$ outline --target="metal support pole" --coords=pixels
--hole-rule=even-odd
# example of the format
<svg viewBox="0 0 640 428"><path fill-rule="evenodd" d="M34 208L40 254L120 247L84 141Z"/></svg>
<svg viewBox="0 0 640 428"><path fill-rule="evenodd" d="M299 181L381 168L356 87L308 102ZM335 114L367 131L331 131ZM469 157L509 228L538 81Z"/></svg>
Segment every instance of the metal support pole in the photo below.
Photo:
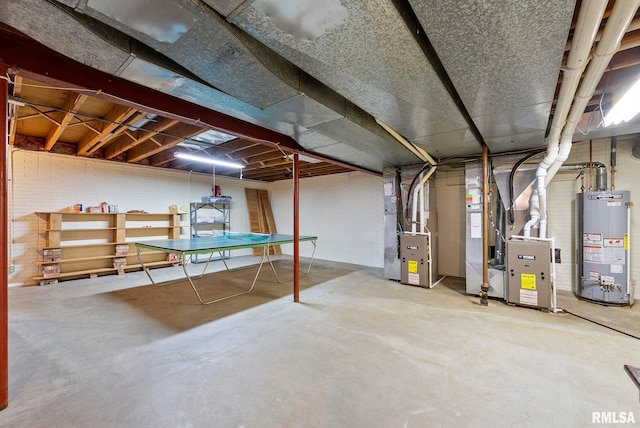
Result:
<svg viewBox="0 0 640 428"><path fill-rule="evenodd" d="M489 288L488 267L489 245L489 195L488 150L487 146L483 144L482 161L482 205L483 203L482 212L482 230L483 252L483 264L482 268L483 274L483 282L481 286L481 305L488 306L488 296Z"/></svg>
<svg viewBox="0 0 640 428"><path fill-rule="evenodd" d="M8 406L8 270L8 247L9 243L8 230L8 192L7 171L8 113L8 82L0 78L0 131L2 135L2 146L0 150L0 272L2 272L2 282L0 286L0 411ZM6 76L8 71L6 67L0 65L0 76Z"/></svg>
<svg viewBox="0 0 640 428"><path fill-rule="evenodd" d="M297 152L293 156L293 242L293 266L294 298L294 302L299 302L299 283L300 279L299 274L299 156Z"/></svg>

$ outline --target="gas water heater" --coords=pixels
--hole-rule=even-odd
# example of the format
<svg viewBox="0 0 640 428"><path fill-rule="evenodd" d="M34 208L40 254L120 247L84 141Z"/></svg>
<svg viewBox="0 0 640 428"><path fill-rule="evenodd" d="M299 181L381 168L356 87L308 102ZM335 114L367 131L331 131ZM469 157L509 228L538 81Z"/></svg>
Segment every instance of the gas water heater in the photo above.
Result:
<svg viewBox="0 0 640 428"><path fill-rule="evenodd" d="M630 214L631 204L629 191L602 190L581 193L577 194L577 234L576 238L577 276L577 294L582 297L591 301L619 305L633 305L633 290L630 279L630 253L629 249L630 231Z"/></svg>

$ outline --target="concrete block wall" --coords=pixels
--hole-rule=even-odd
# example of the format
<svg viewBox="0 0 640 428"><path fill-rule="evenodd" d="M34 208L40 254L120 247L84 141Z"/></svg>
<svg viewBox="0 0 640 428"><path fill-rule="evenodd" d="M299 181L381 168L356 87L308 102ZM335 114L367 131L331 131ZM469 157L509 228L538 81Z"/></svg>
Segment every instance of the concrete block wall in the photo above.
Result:
<svg viewBox="0 0 640 428"><path fill-rule="evenodd" d="M210 195L213 184L213 175L193 173L129 164L121 164L85 158L30 151L12 150L10 154L9 176L10 182L10 264L13 270L9 275L9 285L29 285L34 283L32 277L38 274L38 267L33 263L40 259L38 248L44 245L44 236L39 233L39 218L35 212L55 212L81 202L84 207L98 205L102 202L118 205L120 212L137 209L152 213L169 213L169 205L187 205L201 200L201 196ZM237 180L218 176L215 180L224 194L232 197L231 228L236 231L248 231L248 219L244 187L265 189L269 183L249 180ZM181 233L186 237L189 233L189 218L186 214L182 220L184 227ZM239 250L233 255L243 255Z"/></svg>
<svg viewBox="0 0 640 428"><path fill-rule="evenodd" d="M350 172L312 178L300 179L300 235L318 235L317 258L382 268L384 263L384 218L383 185L382 177L360 172ZM272 205L278 231L284 233L293 233L293 220L292 179L272 183L270 188ZM311 255L312 246L302 243L300 247L301 256ZM292 254L292 245L282 247L284 253Z"/></svg>

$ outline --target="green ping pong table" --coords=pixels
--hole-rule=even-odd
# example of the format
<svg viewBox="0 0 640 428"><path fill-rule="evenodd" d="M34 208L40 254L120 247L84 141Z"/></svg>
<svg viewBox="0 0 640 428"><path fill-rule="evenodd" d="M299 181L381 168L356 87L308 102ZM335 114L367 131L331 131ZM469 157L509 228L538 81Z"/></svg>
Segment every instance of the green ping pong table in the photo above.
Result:
<svg viewBox="0 0 640 428"><path fill-rule="evenodd" d="M269 254L269 248L274 245L294 243L294 236L283 234L270 234L225 232L220 235L210 237L161 240L135 242L138 260L153 285L158 285L153 279L148 268L142 260L141 253L144 249L159 251L169 254L174 254L178 256L186 277L201 304L209 304L251 292L254 287L263 264L267 260L278 282L281 282L274 267ZM208 301L203 300L186 268L188 258L195 254L209 254L207 261L198 278L203 276L214 254L219 253L226 269L230 271L222 252L244 249L252 249L254 248L262 248L262 255L259 262L257 271L250 288L241 292ZM307 270L308 275L315 253L317 236L300 236L298 242L310 241L313 245L313 250Z"/></svg>

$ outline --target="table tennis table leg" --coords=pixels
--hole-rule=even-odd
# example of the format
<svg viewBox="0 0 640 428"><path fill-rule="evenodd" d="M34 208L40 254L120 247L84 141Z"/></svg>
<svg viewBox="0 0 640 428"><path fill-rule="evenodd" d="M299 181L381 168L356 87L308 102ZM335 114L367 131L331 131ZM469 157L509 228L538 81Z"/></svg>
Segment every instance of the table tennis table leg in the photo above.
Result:
<svg viewBox="0 0 640 428"><path fill-rule="evenodd" d="M141 255L142 248L141 247L137 247L136 251L136 255L139 262L141 266L147 275L153 285L156 285L155 282L151 276L148 267L147 268L142 260Z"/></svg>
<svg viewBox="0 0 640 428"><path fill-rule="evenodd" d="M183 269L188 281L195 293L197 297L201 304L206 305L210 304L224 300L244 294L251 292L254 288L256 282L267 254L268 245L263 248L263 253L260 261L259 266L250 288L247 290L237 293L208 301L203 301L195 285L192 280L187 271L184 262L183 265Z"/></svg>
<svg viewBox="0 0 640 428"><path fill-rule="evenodd" d="M312 253L306 273L308 275L310 272L311 267L314 259L316 248L316 241L314 240L310 242L313 244L313 249ZM267 258L276 279L277 283L282 283L278 276L275 268L269 255L269 253L267 250Z"/></svg>
<svg viewBox="0 0 640 428"><path fill-rule="evenodd" d="M211 252L205 265L200 275L199 274L199 278L202 278L207 268L210 263L213 256L216 252L216 251L212 251L214 252ZM220 257L224 264L227 271L230 271L229 267L224 259L224 255L222 251L218 251L217 253L221 256Z"/></svg>
<svg viewBox="0 0 640 428"><path fill-rule="evenodd" d="M312 253L307 270L306 274L309 274L315 254L316 250L316 240L312 240L311 242L313 246L313 250Z"/></svg>

